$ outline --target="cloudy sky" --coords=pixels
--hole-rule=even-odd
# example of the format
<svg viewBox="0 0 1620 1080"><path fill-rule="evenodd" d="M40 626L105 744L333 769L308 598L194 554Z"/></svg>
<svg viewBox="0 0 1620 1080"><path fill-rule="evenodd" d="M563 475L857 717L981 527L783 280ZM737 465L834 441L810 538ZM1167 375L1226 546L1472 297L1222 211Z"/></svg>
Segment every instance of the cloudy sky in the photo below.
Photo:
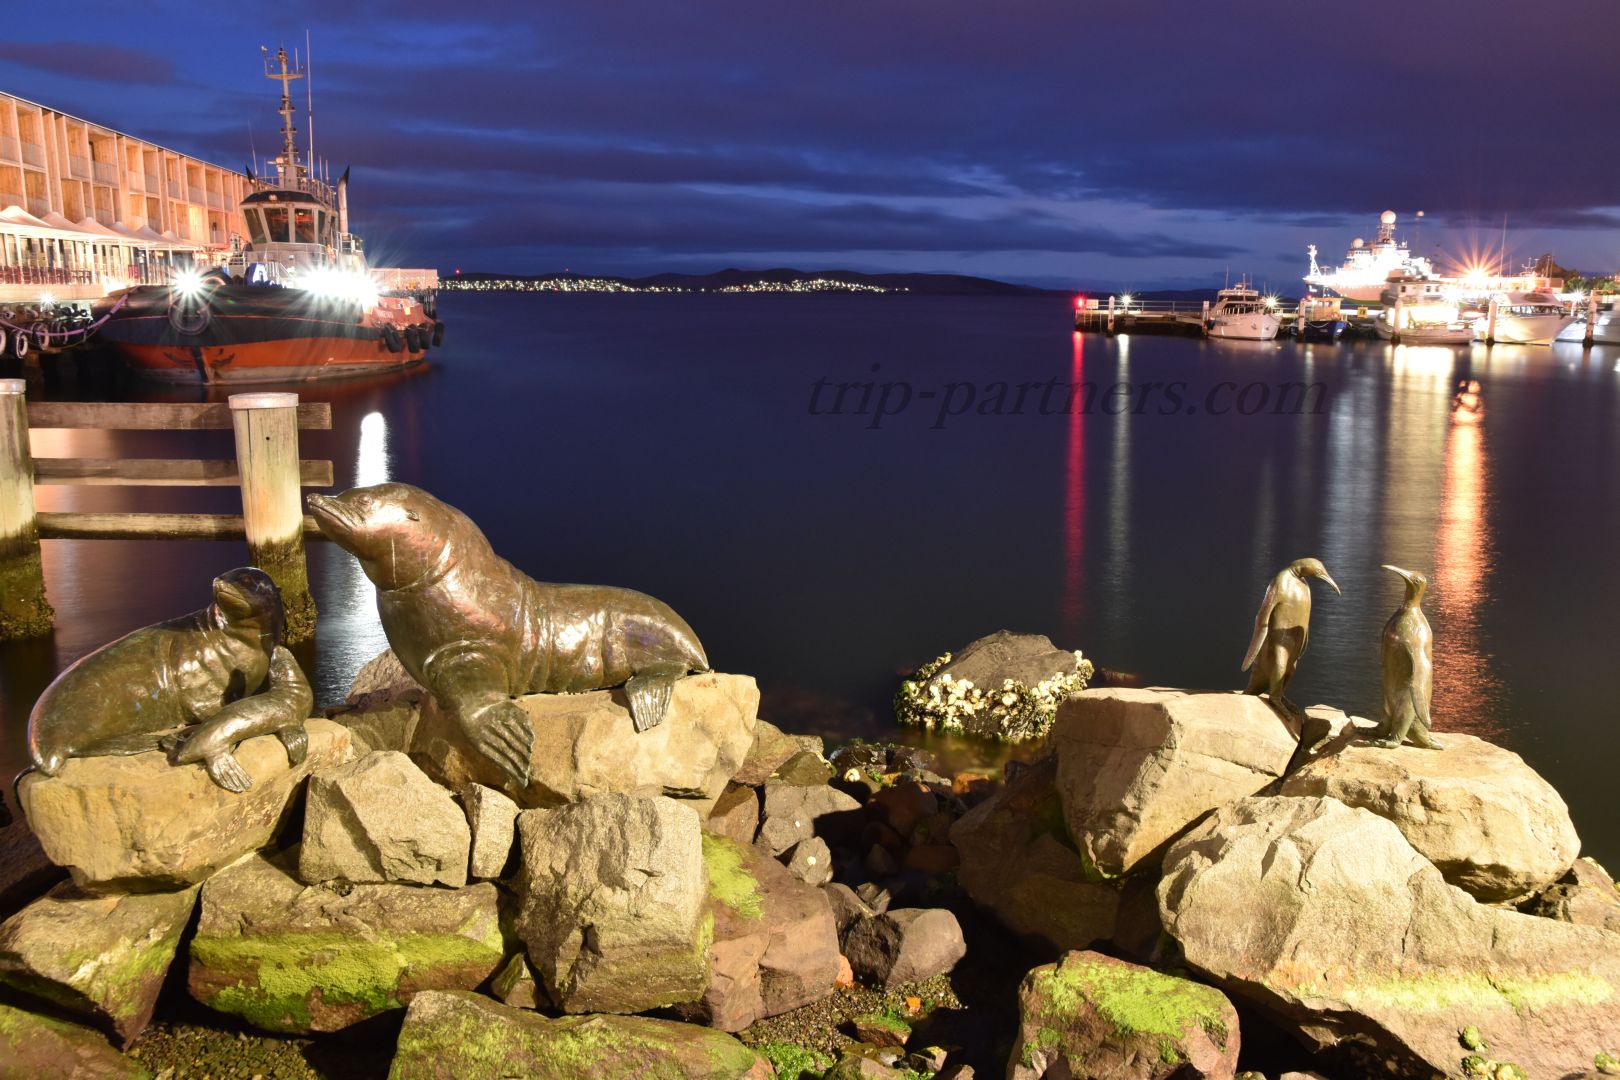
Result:
<svg viewBox="0 0 1620 1080"><path fill-rule="evenodd" d="M1100 5L1070 0L821 0L817 2L412 0L247 4L77 3L70 18L12 20L0 45L0 88L237 168L276 141L275 85L261 78L259 46L313 42L316 148L338 168L353 165L355 225L387 261L512 272L576 271L626 274L775 266L964 272L1065 288L1210 287L1231 271L1284 289L1296 285L1312 241L1331 262L1388 207L1401 212L1404 237L1449 261L1505 246L1511 263L1551 250L1567 265L1604 273L1620 267L1620 5L1598 0L1543 6L1486 0L1220 5L1188 0Z"/></svg>

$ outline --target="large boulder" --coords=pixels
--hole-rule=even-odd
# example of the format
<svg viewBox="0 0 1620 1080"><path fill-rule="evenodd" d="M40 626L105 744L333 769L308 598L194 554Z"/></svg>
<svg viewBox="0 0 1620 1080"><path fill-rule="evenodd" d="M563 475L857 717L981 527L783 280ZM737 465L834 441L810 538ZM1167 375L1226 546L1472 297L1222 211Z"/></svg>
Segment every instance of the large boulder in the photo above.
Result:
<svg viewBox="0 0 1620 1080"><path fill-rule="evenodd" d="M1240 1044L1237 1012L1220 990L1092 952L1070 952L1056 963L1036 968L1025 977L1019 990L1020 1028L1009 1063L1008 1080L1061 1080L1082 1075L1093 1080L1230 1080L1235 1076Z"/></svg>
<svg viewBox="0 0 1620 1080"><path fill-rule="evenodd" d="M353 756L349 732L342 725L316 718L307 722L308 752L304 762L292 766L281 742L271 735L250 739L237 746L234 757L252 779L251 789L239 794L215 785L201 765L171 766L162 752L70 759L55 778L31 773L19 785L28 820L46 853L56 863L68 868L77 884L91 889L166 891L198 883L235 860L270 843L287 819L308 775L345 763Z"/></svg>
<svg viewBox="0 0 1620 1080"><path fill-rule="evenodd" d="M995 795L974 807L951 827L949 836L960 857L956 880L976 903L990 910L1001 923L1016 933L1039 939L1046 947L1060 951L1085 948L1114 937L1121 894L1115 886L1088 880L1084 864L1070 842L1056 786L1057 761L1050 756L1012 777Z"/></svg>
<svg viewBox="0 0 1620 1080"><path fill-rule="evenodd" d="M352 684L344 706L330 711L330 718L350 729L358 756L378 750L409 751L427 692L409 674L391 650L386 650L361 668Z"/></svg>
<svg viewBox="0 0 1620 1080"><path fill-rule="evenodd" d="M483 882L455 890L399 884L305 886L295 875L296 851L271 858L257 854L218 874L204 885L196 934L189 947L189 989L204 1004L272 1032L333 1031L407 1003L416 992L429 989L472 989L498 971L509 952L502 930L497 885Z"/></svg>
<svg viewBox="0 0 1620 1080"><path fill-rule="evenodd" d="M774 1075L767 1061L729 1035L703 1027L650 1018L600 1015L551 1018L503 1005L473 992L427 992L417 995L406 1012L389 1075L390 1080L459 1080L488 1077L523 1077L535 1080L604 1080L621 1077L645 1077L651 1080L769 1080Z"/></svg>
<svg viewBox="0 0 1620 1080"><path fill-rule="evenodd" d="M1457 1032L1474 1026L1496 1060L1516 1063L1531 1077L1560 1077L1585 1070L1620 1028L1620 935L1482 904L1444 878L1387 819L1329 798L1255 797L1229 804L1171 847L1158 893L1166 930L1179 944L1189 966L1215 980L1223 989L1258 1006L1315 1050L1368 1051L1375 1069L1409 1076L1456 1075L1464 1054Z"/></svg>
<svg viewBox="0 0 1620 1080"><path fill-rule="evenodd" d="M196 903L198 886L169 893L88 895L65 881L0 925L0 983L87 1016L113 1033L126 1048L149 1022L166 975Z"/></svg>
<svg viewBox="0 0 1620 1080"><path fill-rule="evenodd" d="M1514 753L1468 734L1448 732L1438 737L1445 749L1437 751L1407 746L1391 749L1353 742L1312 761L1286 778L1279 792L1283 795L1332 797L1349 806L1362 807L1393 822L1416 850L1437 866L1448 881L1484 901L1504 901L1522 897L1552 884L1568 871L1579 853L1580 843L1565 803L1551 786Z"/></svg>
<svg viewBox="0 0 1620 1080"><path fill-rule="evenodd" d="M758 720L755 726L752 742L741 764L731 778L741 785L759 786L773 776L778 768L799 754L807 752L819 755L822 748L821 737L787 734L766 720Z"/></svg>
<svg viewBox="0 0 1620 1080"><path fill-rule="evenodd" d="M855 974L867 980L891 989L904 982L925 979L950 972L966 953L966 945L959 923L950 911L940 908L890 909L878 916L860 921L849 931L845 943L845 952Z"/></svg>
<svg viewBox="0 0 1620 1080"><path fill-rule="evenodd" d="M1002 630L974 641L955 654L947 654L919 669L913 677L903 682L894 704L896 719L902 724L1014 741L1038 738L1047 733L1058 706L1070 695L1084 689L1095 669L1080 653L1056 648L1047 636Z"/></svg>
<svg viewBox="0 0 1620 1080"><path fill-rule="evenodd" d="M100 1033L85 1027L29 1012L0 1002L0 1077L4 1080L32 1080L49 1077L65 1080L146 1080L152 1075L140 1063L114 1050Z"/></svg>
<svg viewBox="0 0 1620 1080"><path fill-rule="evenodd" d="M467 882L471 836L467 815L446 790L433 782L403 752L379 750L342 766L315 774L310 780L299 866L300 877L311 884L340 878L353 883L402 882L460 887Z"/></svg>
<svg viewBox="0 0 1620 1080"><path fill-rule="evenodd" d="M516 699L530 717L534 733L529 785L521 791L511 791L499 770L472 748L432 697L427 700L416 731L411 755L431 774L454 791L473 781L505 791L525 808L554 806L605 793L664 796L692 802L700 815L706 815L748 753L756 726L759 692L752 677L703 672L677 681L664 722L641 733L635 730L622 688L579 694L535 694Z"/></svg>
<svg viewBox="0 0 1620 1080"><path fill-rule="evenodd" d="M1071 838L1093 878L1112 878L1155 867L1166 846L1202 815L1222 804L1256 793L1282 775L1298 745L1283 721L1262 699L1242 694L1146 689L1103 689L1080 692L1060 707L1048 742L1058 757L1057 785Z"/></svg>
<svg viewBox="0 0 1620 1080"><path fill-rule="evenodd" d="M707 955L713 928L704 906L708 893L699 818L692 806L667 798L603 793L556 809L526 811L518 817L522 868L517 890L522 902L516 929L548 994L562 1011L633 1013L701 998L708 981Z"/></svg>
<svg viewBox="0 0 1620 1080"><path fill-rule="evenodd" d="M461 796L471 833L471 847L470 876L479 879L497 879L505 877L512 858L516 833L516 819L519 809L514 801L498 790L473 783L463 790Z"/></svg>
<svg viewBox="0 0 1620 1080"><path fill-rule="evenodd" d="M1620 933L1620 891L1603 867L1590 858L1577 859L1566 876L1519 908L1528 913L1581 925L1593 926Z"/></svg>
<svg viewBox="0 0 1620 1080"><path fill-rule="evenodd" d="M833 994L840 966L839 940L833 911L823 890L805 884L766 852L705 832L702 842L709 883L709 910L713 917L713 942L709 950L710 980L702 999L679 1008L683 1017L728 1031L741 1031L758 1020L807 1005Z"/></svg>

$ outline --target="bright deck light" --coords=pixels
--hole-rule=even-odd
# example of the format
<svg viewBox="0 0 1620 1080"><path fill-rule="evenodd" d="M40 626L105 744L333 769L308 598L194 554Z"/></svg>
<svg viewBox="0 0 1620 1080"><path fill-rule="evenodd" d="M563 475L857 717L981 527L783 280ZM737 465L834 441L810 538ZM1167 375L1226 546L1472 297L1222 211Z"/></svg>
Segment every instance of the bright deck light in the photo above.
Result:
<svg viewBox="0 0 1620 1080"><path fill-rule="evenodd" d="M177 273L172 283L171 289L185 299L193 299L201 293L203 285L203 279L201 274L194 270L185 270Z"/></svg>
<svg viewBox="0 0 1620 1080"><path fill-rule="evenodd" d="M1129 309L1133 301L1133 295L1128 293L1122 295L1120 298L1121 304L1127 309Z"/></svg>
<svg viewBox="0 0 1620 1080"><path fill-rule="evenodd" d="M42 306L47 307L51 306L56 302L53 294L49 292L41 293L39 304Z"/></svg>

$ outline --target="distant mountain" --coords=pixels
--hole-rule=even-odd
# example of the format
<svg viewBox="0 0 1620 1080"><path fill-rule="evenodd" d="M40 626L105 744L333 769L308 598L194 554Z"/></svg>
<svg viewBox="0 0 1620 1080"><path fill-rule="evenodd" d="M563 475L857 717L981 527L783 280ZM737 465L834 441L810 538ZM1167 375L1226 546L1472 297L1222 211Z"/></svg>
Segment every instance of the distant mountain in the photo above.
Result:
<svg viewBox="0 0 1620 1080"><path fill-rule="evenodd" d="M609 280L636 287L662 286L701 290L709 290L764 281L779 284L821 279L893 289L905 289L917 294L940 295L1022 296L1058 295L1063 293L984 278L954 274L886 273L873 274L844 270L807 271L789 268L755 270L729 269L702 275L668 273L636 278L570 273L517 275L483 272L470 272L454 275L464 280Z"/></svg>

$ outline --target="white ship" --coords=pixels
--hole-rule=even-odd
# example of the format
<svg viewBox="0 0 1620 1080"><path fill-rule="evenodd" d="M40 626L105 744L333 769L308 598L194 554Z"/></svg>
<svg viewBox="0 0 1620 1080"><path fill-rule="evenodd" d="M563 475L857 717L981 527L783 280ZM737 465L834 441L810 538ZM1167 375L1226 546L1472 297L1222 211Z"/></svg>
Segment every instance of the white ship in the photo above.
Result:
<svg viewBox="0 0 1620 1080"><path fill-rule="evenodd" d="M1393 272L1412 278L1429 278L1435 275L1429 260L1411 253L1406 244L1395 240L1397 216L1394 211L1385 211L1381 216L1376 239L1370 246L1360 237L1354 240L1342 266L1329 271L1322 270L1317 263L1315 245L1309 245L1310 269L1304 279L1307 283L1331 291L1344 298L1361 302L1376 302Z"/></svg>
<svg viewBox="0 0 1620 1080"><path fill-rule="evenodd" d="M1222 289L1217 294L1217 302L1210 310L1207 332L1211 338L1270 341L1276 338L1281 322L1258 293L1245 279L1235 287Z"/></svg>
<svg viewBox="0 0 1620 1080"><path fill-rule="evenodd" d="M1577 321L1551 291L1504 292L1496 297L1497 309L1493 337L1495 342L1540 345L1549 345ZM1492 331L1482 322L1476 324L1481 335Z"/></svg>

